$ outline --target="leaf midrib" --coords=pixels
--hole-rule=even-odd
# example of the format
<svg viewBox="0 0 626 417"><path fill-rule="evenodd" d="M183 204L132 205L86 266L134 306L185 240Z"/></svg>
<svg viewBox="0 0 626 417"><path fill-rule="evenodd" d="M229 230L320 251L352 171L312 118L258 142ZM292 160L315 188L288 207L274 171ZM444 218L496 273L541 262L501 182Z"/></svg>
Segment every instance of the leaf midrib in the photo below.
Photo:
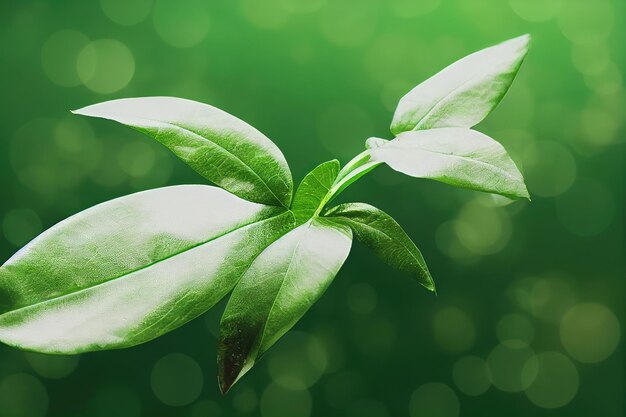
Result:
<svg viewBox="0 0 626 417"><path fill-rule="evenodd" d="M96 288L119 279L122 279L131 275L139 271L144 270L187 252L209 243L227 235L249 226L265 222L276 218L290 211L284 211L276 215L259 220L257 220L241 225L217 235L211 238L188 247L163 258L145 265L99 282L95 285L79 288L69 292L40 301L13 309L0 314L0 318L8 314L13 314L23 310L32 308L39 305L45 304L73 295ZM261 252L265 250L264 248Z"/></svg>
<svg viewBox="0 0 626 417"><path fill-rule="evenodd" d="M170 121L164 121L138 116L134 117L135 118L145 120L153 123L166 125L180 129L189 133L208 142L221 149L230 156L241 164L259 180L271 194L281 207L288 208L276 195L263 178L255 172L256 171L240 158L222 145L210 139L191 129ZM157 138L160 133L160 127L157 133Z"/></svg>
<svg viewBox="0 0 626 417"><path fill-rule="evenodd" d="M503 175L509 179L514 181L518 181L518 179L510 174L506 171L498 166L481 160L468 157L460 155L430 150L420 147L412 148L422 152L445 156L447 157L460 159L466 161L481 164L493 168ZM377 149L384 149L384 147L389 147L387 149L406 150L396 146L384 146ZM391 141L388 143L391 144Z"/></svg>
<svg viewBox="0 0 626 417"><path fill-rule="evenodd" d="M385 236L391 240L399 243L404 249L408 251L411 257L414 258L417 263L424 271L428 271L426 264L420 261L412 252L406 245L406 244L395 239L388 234L382 230L374 227L368 224L363 222L357 221L348 217L343 216L339 215L341 216L336 216L342 218L349 222L358 223L362 225L367 228L371 229Z"/></svg>
<svg viewBox="0 0 626 417"><path fill-rule="evenodd" d="M294 248L292 252L290 257L289 264L284 274L283 279L281 283L263 324L263 327L261 331L258 346L259 352L261 351L264 339L265 339L267 326L268 324L274 308L284 286L293 264L293 261L299 248L304 236L301 236ZM303 235L307 234L314 220L310 218L306 229L303 233Z"/></svg>

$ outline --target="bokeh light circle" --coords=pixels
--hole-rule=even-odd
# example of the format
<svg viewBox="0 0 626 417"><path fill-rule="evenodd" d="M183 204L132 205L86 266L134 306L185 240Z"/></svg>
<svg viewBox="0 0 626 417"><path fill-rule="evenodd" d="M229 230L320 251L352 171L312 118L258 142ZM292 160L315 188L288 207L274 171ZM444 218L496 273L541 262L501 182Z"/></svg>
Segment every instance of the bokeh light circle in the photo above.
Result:
<svg viewBox="0 0 626 417"><path fill-rule="evenodd" d="M487 361L488 370L491 382L497 388L506 392L520 392L527 388L533 381L536 375L538 367L536 357L533 351L529 347L517 349L501 344L495 347L488 356Z"/></svg>
<svg viewBox="0 0 626 417"><path fill-rule="evenodd" d="M260 403L260 409L262 417L307 417L311 416L312 402L311 396L307 390L299 390L295 391L284 388L275 383L271 383L263 393Z"/></svg>
<svg viewBox="0 0 626 417"><path fill-rule="evenodd" d="M475 396L481 395L488 390L491 384L489 377L486 361L480 357L474 356L464 356L455 362L452 372L453 380L458 389L466 395Z"/></svg>
<svg viewBox="0 0 626 417"><path fill-rule="evenodd" d="M118 162L123 171L132 177L139 177L144 176L149 173L155 165L156 157L154 150L149 144L144 141L128 142L119 152L118 157Z"/></svg>
<svg viewBox="0 0 626 417"><path fill-rule="evenodd" d="M42 64L45 75L53 82L58 85L65 87L71 87L81 85L81 79L78 74L76 65L79 55L83 48L89 44L89 39L82 33L72 30L61 30L51 35L43 44L41 54Z"/></svg>
<svg viewBox="0 0 626 417"><path fill-rule="evenodd" d="M326 370L327 364L327 356L324 347L317 338L304 332L293 331L288 333L273 349L270 357L268 363L269 374L276 383L282 387L293 390L299 390L306 389L312 386L319 380Z"/></svg>
<svg viewBox="0 0 626 417"><path fill-rule="evenodd" d="M579 376L576 368L569 358L558 352L545 352L537 355L524 371L534 374L533 381L531 385L525 389L525 394L532 403L540 407L550 409L562 407L568 404L575 396L577 392L579 384Z"/></svg>
<svg viewBox="0 0 626 417"><path fill-rule="evenodd" d="M564 349L575 359L584 363L595 363L605 360L614 352L618 345L621 337L620 324L617 318L610 309L603 305L595 303L584 303L575 306L566 313L560 325L560 336Z"/></svg>
<svg viewBox="0 0 626 417"><path fill-rule="evenodd" d="M576 177L576 162L571 152L564 146L557 142L545 140L535 142L526 149L526 153L523 159L525 161L524 170L524 175L529 189L532 195L537 195L541 197L553 197L561 194L568 190L574 182Z"/></svg>
<svg viewBox="0 0 626 417"><path fill-rule="evenodd" d="M242 0L240 4L243 15L254 25L264 29L276 29L285 25L290 18L289 7L287 0Z"/></svg>
<svg viewBox="0 0 626 417"><path fill-rule="evenodd" d="M104 94L108 94L116 92L122 89L130 82L134 75L135 69L135 61L132 53L125 44L119 41L111 39L102 39L89 43L80 53L77 62L77 70L80 78L84 85L91 90L97 93Z"/></svg>
<svg viewBox="0 0 626 417"><path fill-rule="evenodd" d="M256 393L253 389L248 387L244 387L244 388L237 390L233 395L232 401L234 409L238 412L242 414L249 414L257 408L258 402L258 397Z"/></svg>
<svg viewBox="0 0 626 417"><path fill-rule="evenodd" d="M329 41L338 46L343 47L354 47L359 46L368 41L375 32L380 15L379 4L376 0L331 0L319 12L319 23L321 32Z"/></svg>
<svg viewBox="0 0 626 417"><path fill-rule="evenodd" d="M33 370L42 377L50 379L57 379L65 377L71 374L77 368L80 356L76 355L67 356L63 355L49 355L31 352L26 352L25 355L28 362Z"/></svg>
<svg viewBox="0 0 626 417"><path fill-rule="evenodd" d="M456 307L446 307L436 312L433 322L434 337L436 342L444 349L451 352L462 352L471 348L474 343L476 335L475 327L471 318L462 310Z"/></svg>
<svg viewBox="0 0 626 417"><path fill-rule="evenodd" d="M486 207L475 200L466 204L460 212L454 224L454 228L459 241L467 250L476 255L487 255L496 253L503 249L510 239L511 233L511 222L505 210L497 207Z"/></svg>
<svg viewBox="0 0 626 417"><path fill-rule="evenodd" d="M48 395L45 387L38 379L30 375L23 373L8 375L0 381L0 415L3 417L45 417L48 407Z"/></svg>
<svg viewBox="0 0 626 417"><path fill-rule="evenodd" d="M172 46L180 48L187 48L192 47L200 43L207 35L209 31L211 23L209 8L210 4L202 0L156 0L153 13L153 21L155 29L164 42Z"/></svg>
<svg viewBox="0 0 626 417"><path fill-rule="evenodd" d="M458 417L460 412L460 406L458 398L456 394L450 387L445 384L439 383L426 383L415 390L410 399L409 405L410 417Z"/></svg>
<svg viewBox="0 0 626 417"><path fill-rule="evenodd" d="M587 44L594 45L599 44L606 40L612 31L614 24L614 11L610 0L567 0L565 7L561 8L558 17L558 23L562 33L572 42L578 44Z"/></svg>
<svg viewBox="0 0 626 417"><path fill-rule="evenodd" d="M202 391L203 383L203 376L202 371L196 361L186 355L178 353L174 353L165 356L158 361L153 367L150 380L153 392L160 401L167 405L176 406L181 406L189 404L196 400Z"/></svg>
<svg viewBox="0 0 626 417"><path fill-rule="evenodd" d="M534 327L529 319L520 314L507 314L498 321L496 328L496 334L500 342L505 346L517 349L527 347L533 339L535 334Z"/></svg>
<svg viewBox="0 0 626 417"><path fill-rule="evenodd" d="M509 0L511 7L515 13L523 19L532 22L543 22L549 20L557 15L563 5L563 0Z"/></svg>
<svg viewBox="0 0 626 417"><path fill-rule="evenodd" d="M149 15L152 9L153 4L153 0L100 0L99 3L105 15L112 21L118 24L126 26L131 26L139 23L145 20Z"/></svg>

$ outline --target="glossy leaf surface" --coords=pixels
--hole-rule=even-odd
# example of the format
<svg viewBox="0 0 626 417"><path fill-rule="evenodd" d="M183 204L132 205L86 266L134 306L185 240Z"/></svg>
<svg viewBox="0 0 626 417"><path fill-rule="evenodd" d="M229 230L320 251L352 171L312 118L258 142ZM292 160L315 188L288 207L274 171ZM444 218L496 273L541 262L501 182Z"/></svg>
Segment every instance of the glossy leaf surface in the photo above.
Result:
<svg viewBox="0 0 626 417"><path fill-rule="evenodd" d="M431 291L435 290L434 282L423 257L416 245L393 218L381 210L365 203L346 203L331 208L325 215L349 226L352 230L357 240L372 249L380 259L400 271L414 276L419 283Z"/></svg>
<svg viewBox="0 0 626 417"><path fill-rule="evenodd" d="M170 97L147 97L115 100L86 107L74 112L81 115L109 119L134 128L147 134L157 140L204 177L228 191L244 199L259 203L288 207L291 201L293 185L290 170L283 155L276 145L260 132L245 122L215 107L189 100Z"/></svg>
<svg viewBox="0 0 626 417"><path fill-rule="evenodd" d="M218 375L222 392L227 392L235 382L252 367L257 359L299 320L317 299L322 295L337 273L348 255L351 245L351 233L350 228L327 219L315 218L288 233L269 246L252 264L234 290L222 318L218 354Z"/></svg>
<svg viewBox="0 0 626 417"><path fill-rule="evenodd" d="M298 223L303 223L310 219L316 211L324 198L329 192L339 172L340 166L338 160L333 160L321 164L306 175L300 184L295 195L291 209L296 217Z"/></svg>
<svg viewBox="0 0 626 417"><path fill-rule="evenodd" d="M197 185L162 188L134 194L103 203L75 215L47 230L8 260L0 269L0 341L20 348L51 353L70 353L132 346L150 340L191 320L211 307L230 291L257 255L271 243L293 227L293 215L283 209L245 201L217 187Z"/></svg>
<svg viewBox="0 0 626 417"><path fill-rule="evenodd" d="M479 132L462 128L442 128L423 131L407 132L403 133L396 138L370 150L373 159L387 163L392 169L414 177L432 179L458 187L499 194L511 198L530 198L521 174L500 143Z"/></svg>
<svg viewBox="0 0 626 417"><path fill-rule="evenodd" d="M400 100L394 115L390 131L396 135L406 131L448 127L472 127L481 121L497 106L508 90L519 69L528 50L530 37L525 35L472 54L454 63L414 88Z"/></svg>

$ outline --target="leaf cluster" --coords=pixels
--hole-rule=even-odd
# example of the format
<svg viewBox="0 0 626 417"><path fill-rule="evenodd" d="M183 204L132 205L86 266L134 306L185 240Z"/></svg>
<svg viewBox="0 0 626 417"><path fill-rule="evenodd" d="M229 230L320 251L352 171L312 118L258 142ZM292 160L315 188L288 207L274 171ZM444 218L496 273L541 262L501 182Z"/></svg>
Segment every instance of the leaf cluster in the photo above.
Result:
<svg viewBox="0 0 626 417"><path fill-rule="evenodd" d="M22 349L61 354L130 347L155 338L195 318L232 292L222 318L218 350L219 385L224 393L283 335L294 325L329 286L349 254L353 238L370 248L382 261L413 278L429 290L435 291L434 281L419 249L392 216L366 203L330 204L344 189L382 163L409 176L435 180L458 187L499 194L511 198L529 198L522 176L500 143L472 129L494 109L507 92L527 52L529 37L523 36L467 56L414 88L400 100L391 125L394 139L368 138L365 150L341 168L337 159L320 164L303 178L294 194L291 172L283 154L270 139L247 123L215 107L179 98L155 97L114 100L76 110L75 114L112 120L141 131L159 142L214 185L181 185L149 190L105 202L66 219L38 236L0 267L0 341Z"/></svg>

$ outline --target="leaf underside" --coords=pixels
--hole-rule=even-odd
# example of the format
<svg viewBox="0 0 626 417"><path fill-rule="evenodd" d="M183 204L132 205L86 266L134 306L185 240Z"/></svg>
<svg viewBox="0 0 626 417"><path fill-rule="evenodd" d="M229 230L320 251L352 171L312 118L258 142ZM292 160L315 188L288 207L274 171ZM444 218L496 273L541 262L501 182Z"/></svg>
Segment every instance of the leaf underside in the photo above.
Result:
<svg viewBox="0 0 626 417"><path fill-rule="evenodd" d="M502 146L498 142L479 132L463 128L441 128L422 131L406 132L401 134L396 138L370 150L373 159L388 164L392 169L414 177L433 179L453 186L498 194L511 198L530 198L521 174Z"/></svg>

